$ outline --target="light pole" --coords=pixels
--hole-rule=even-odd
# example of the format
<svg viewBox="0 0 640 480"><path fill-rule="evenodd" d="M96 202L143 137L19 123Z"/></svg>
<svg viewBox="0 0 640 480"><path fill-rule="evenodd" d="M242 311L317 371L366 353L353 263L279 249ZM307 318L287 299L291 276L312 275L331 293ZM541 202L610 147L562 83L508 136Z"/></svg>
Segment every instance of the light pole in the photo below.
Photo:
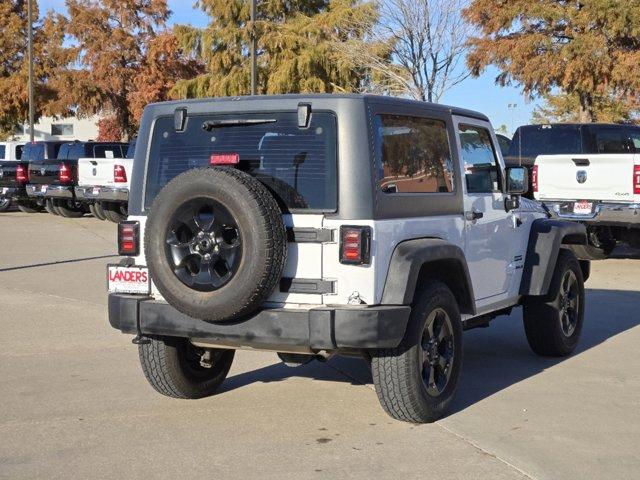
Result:
<svg viewBox="0 0 640 480"><path fill-rule="evenodd" d="M29 63L28 68L29 73L28 74L29 120L30 142L34 142L34 81L33 34L33 9L32 0L28 0L28 59Z"/></svg>
<svg viewBox="0 0 640 480"><path fill-rule="evenodd" d="M250 14L250 18L252 26L251 33L250 53L251 59L251 95L257 95L257 60L256 56L257 46L257 42L255 30L256 14L257 5L257 0L251 0Z"/></svg>

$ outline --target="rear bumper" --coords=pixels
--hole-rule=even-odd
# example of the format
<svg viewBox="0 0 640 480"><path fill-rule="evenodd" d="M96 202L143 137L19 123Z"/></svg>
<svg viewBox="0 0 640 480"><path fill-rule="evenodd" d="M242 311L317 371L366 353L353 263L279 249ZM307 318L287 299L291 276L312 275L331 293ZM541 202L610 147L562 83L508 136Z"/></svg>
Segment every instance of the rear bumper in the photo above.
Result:
<svg viewBox="0 0 640 480"><path fill-rule="evenodd" d="M129 192L128 188L121 188L98 186L95 187L91 186L85 186L81 187L75 187L76 198L81 201L91 202L92 201L106 201L121 202L125 203L128 202Z"/></svg>
<svg viewBox="0 0 640 480"><path fill-rule="evenodd" d="M574 202L558 201L543 201L547 206L555 217L561 219L579 221L587 223L607 225L612 226L621 225L637 224L640 228L640 203L612 203L606 202L596 203L592 213L587 215L578 215L571 212L572 207Z"/></svg>
<svg viewBox="0 0 640 480"><path fill-rule="evenodd" d="M170 336L188 338L195 343L209 344L214 346L305 353L323 350L331 351L353 349L396 348L404 337L410 313L410 306L346 307L321 307L308 310L280 309L264 309L243 320L230 323L212 323L190 317L179 312L166 303L139 296L111 294L109 298L109 320L112 327L125 333L152 336Z"/></svg>
<svg viewBox="0 0 640 480"><path fill-rule="evenodd" d="M26 190L29 197L61 198L62 199L74 199L74 187L70 186L48 185L44 191L42 189L43 185L27 185Z"/></svg>

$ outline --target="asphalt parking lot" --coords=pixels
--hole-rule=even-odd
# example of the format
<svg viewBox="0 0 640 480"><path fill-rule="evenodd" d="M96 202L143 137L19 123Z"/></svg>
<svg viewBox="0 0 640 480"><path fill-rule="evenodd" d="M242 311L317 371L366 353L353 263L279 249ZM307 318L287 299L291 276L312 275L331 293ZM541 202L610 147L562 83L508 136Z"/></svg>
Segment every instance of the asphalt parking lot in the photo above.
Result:
<svg viewBox="0 0 640 480"><path fill-rule="evenodd" d="M115 260L115 225L88 218L70 220L43 214L31 215L13 212L0 215L0 478L171 478L197 475L202 478L353 478L542 479L636 478L640 477L640 257L624 250L613 259L593 264L593 276L588 283L587 318L578 352L570 359L543 359L532 355L526 342L519 313L497 319L491 328L471 331L465 335L465 365L452 415L433 425L417 426L391 421L379 406L365 363L341 358L289 370L272 353L240 352L219 396L196 401L171 400L156 394L144 380L131 339L111 329L106 318L105 265Z"/></svg>

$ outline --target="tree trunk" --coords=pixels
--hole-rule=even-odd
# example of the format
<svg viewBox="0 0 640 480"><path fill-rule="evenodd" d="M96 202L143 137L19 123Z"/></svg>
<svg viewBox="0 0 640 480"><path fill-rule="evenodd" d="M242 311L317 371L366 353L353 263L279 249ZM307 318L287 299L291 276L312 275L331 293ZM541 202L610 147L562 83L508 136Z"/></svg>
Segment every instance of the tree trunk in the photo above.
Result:
<svg viewBox="0 0 640 480"><path fill-rule="evenodd" d="M588 92L579 92L580 107L579 116L581 123L593 123L596 119L594 106L593 95Z"/></svg>

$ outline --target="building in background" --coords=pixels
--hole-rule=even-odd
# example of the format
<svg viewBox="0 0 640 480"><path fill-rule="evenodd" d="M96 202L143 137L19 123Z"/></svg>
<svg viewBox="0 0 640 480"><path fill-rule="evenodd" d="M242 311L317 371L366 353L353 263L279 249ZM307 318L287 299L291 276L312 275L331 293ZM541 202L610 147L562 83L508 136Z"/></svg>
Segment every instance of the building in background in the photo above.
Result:
<svg viewBox="0 0 640 480"><path fill-rule="evenodd" d="M42 117L34 126L34 135L36 141L49 140L78 140L83 141L96 140L98 136L98 123L101 118L100 116L94 116L85 118L70 117L66 118ZM29 130L28 123L17 127L14 139L18 141L29 141Z"/></svg>

